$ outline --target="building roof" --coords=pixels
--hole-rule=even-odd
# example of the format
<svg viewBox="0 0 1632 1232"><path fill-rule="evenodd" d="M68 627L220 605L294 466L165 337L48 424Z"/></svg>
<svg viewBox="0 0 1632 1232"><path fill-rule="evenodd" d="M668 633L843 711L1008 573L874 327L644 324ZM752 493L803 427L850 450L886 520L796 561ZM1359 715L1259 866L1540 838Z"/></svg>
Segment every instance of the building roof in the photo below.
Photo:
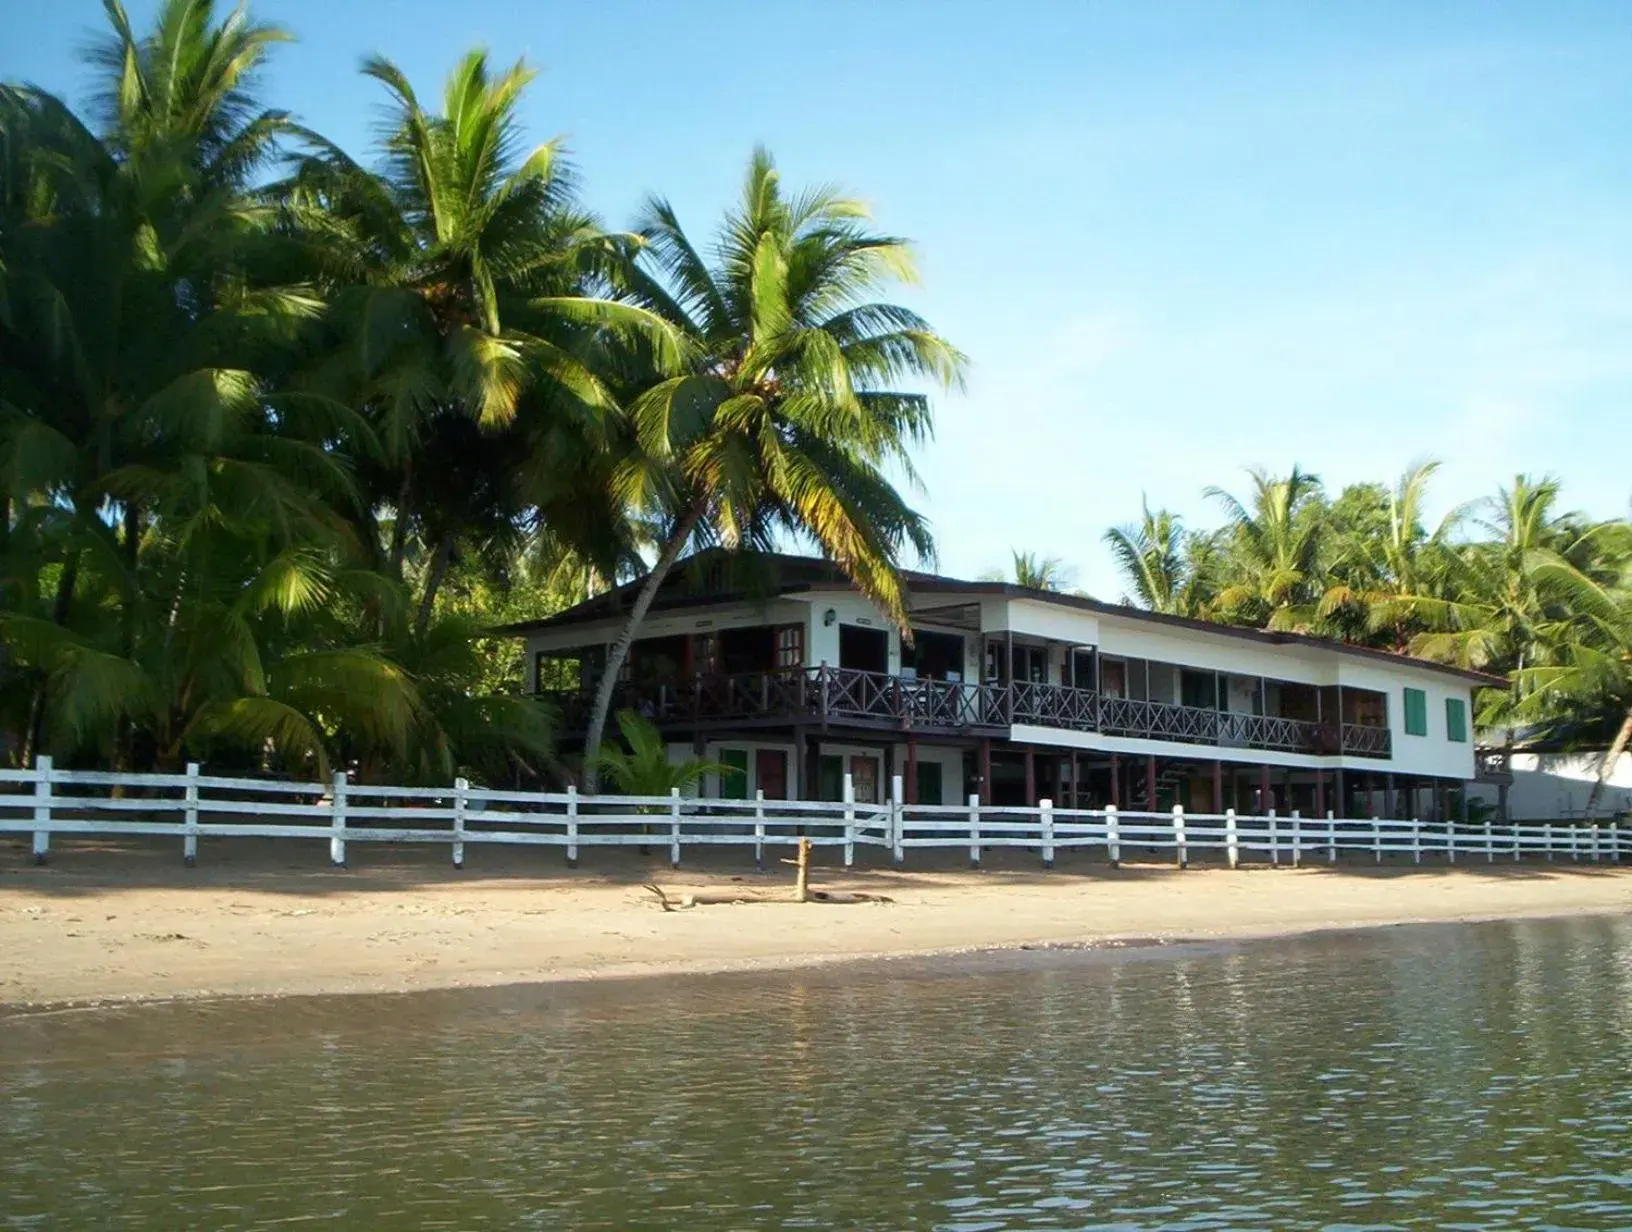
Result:
<svg viewBox="0 0 1632 1232"><path fill-rule="evenodd" d="M1300 646L1436 672L1484 686L1506 687L1506 678L1392 652L1298 633L1255 629L1157 613L1125 604L1108 603L1085 596L1038 589L1000 581L974 581L915 571L903 571L910 596L938 594L977 595L1030 600L1138 622L1197 631L1273 646ZM829 589L855 589L840 569L825 559L786 554L731 552L716 548L703 551L678 563L660 587L650 611L657 612L756 600ZM514 623L495 630L498 635L523 635L622 616L644 580L643 576L547 618Z"/></svg>

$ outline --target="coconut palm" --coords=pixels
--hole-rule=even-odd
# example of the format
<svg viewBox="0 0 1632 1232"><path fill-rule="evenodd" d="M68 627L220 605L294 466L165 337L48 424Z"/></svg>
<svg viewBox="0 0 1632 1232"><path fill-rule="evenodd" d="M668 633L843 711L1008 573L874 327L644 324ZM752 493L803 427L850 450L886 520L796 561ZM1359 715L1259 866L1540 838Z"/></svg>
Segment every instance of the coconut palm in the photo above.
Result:
<svg viewBox="0 0 1632 1232"><path fill-rule="evenodd" d="M312 151L278 192L290 230L301 237L331 292L348 363L324 374L368 408L383 451L377 467L359 459L377 504L391 507L391 528L381 567L404 577L417 538L420 551L418 625L423 630L455 556L480 544L512 547L535 517L554 521L557 537L593 538L583 515L597 513L596 528L617 519L606 489L604 419L619 408L593 360L609 336L639 343L661 372L678 364L677 337L669 323L638 305L587 294L596 272L634 240L606 235L576 203L573 174L557 140L522 149L517 107L534 72L522 61L495 75L480 50L464 55L445 83L440 114L426 109L400 69L381 56L367 60L362 71L385 86L392 106L379 174L365 169L341 150L312 136ZM603 533L593 546L603 555L616 550ZM378 542L377 527L365 527L364 539Z"/></svg>
<svg viewBox="0 0 1632 1232"><path fill-rule="evenodd" d="M931 431L929 399L896 383L929 379L948 386L961 380L964 358L910 310L872 298L883 282L915 275L907 242L868 230L865 207L826 188L789 197L768 154L760 149L750 161L742 202L724 221L714 263L705 262L666 201L652 200L641 225L646 247L624 276L627 295L680 330L688 365L685 374L653 381L630 403L631 446L621 470L621 490L631 508L655 512L663 522L660 547L613 646L595 696L586 736L586 786L595 789L600 743L620 666L663 580L689 543L716 543L728 548L770 546L780 534L812 539L869 597L905 626L905 603L899 565L908 549L927 556L932 546L927 527L889 479L890 467L913 478L909 449Z"/></svg>
<svg viewBox="0 0 1632 1232"><path fill-rule="evenodd" d="M1108 529L1102 537L1131 588L1130 600L1151 611L1172 615L1195 615L1187 588L1186 536L1180 518L1164 508L1153 513L1145 500L1140 523Z"/></svg>
<svg viewBox="0 0 1632 1232"><path fill-rule="evenodd" d="M1069 583L1069 571L1059 557L1046 557L1036 553L1011 549L1012 582L1016 585L1032 589L1058 592L1064 590ZM993 570L981 575L981 580L1003 582L1011 579L1001 570Z"/></svg>
<svg viewBox="0 0 1632 1232"><path fill-rule="evenodd" d="M1632 570L1623 566L1617 582L1606 586L1562 559L1545 559L1534 562L1531 576L1540 594L1565 606L1570 616L1562 629L1559 663L1522 668L1514 674L1519 701L1514 717L1548 725L1562 722L1571 727L1590 726L1590 715L1606 715L1613 729L1586 804L1586 820L1594 820L1606 784L1618 760L1632 739ZM1625 535L1625 524L1605 529Z"/></svg>
<svg viewBox="0 0 1632 1232"><path fill-rule="evenodd" d="M1451 546L1451 537L1466 513L1459 507L1446 515L1431 534L1424 528L1422 508L1429 482L1440 465L1434 460L1411 465L1385 499L1386 522L1377 534L1357 535L1342 545L1338 557L1327 569L1332 578L1321 599L1318 614L1324 620L1334 619L1347 610L1358 615L1367 634L1385 637L1390 648L1403 654L1422 625L1414 618L1419 600L1434 597L1441 587Z"/></svg>
<svg viewBox="0 0 1632 1232"><path fill-rule="evenodd" d="M1261 469L1251 470L1252 492L1245 503L1218 487L1207 488L1206 494L1221 504L1227 515L1231 580L1218 593L1217 608L1228 619L1280 629L1306 629L1315 619L1321 522L1310 515L1322 490L1319 478L1294 466L1286 477L1276 477Z"/></svg>

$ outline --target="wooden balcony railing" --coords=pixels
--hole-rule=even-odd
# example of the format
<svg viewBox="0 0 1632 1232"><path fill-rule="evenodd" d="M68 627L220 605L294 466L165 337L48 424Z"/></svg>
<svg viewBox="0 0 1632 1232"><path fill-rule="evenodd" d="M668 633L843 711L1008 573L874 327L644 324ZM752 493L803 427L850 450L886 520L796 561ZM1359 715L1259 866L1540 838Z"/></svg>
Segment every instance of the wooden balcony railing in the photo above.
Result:
<svg viewBox="0 0 1632 1232"><path fill-rule="evenodd" d="M613 698L613 710L633 709L661 725L719 720L866 721L906 729L943 732L998 731L1020 724L1194 744L1316 754L1341 753L1387 759L1392 749L1387 728L1319 723L1279 716L1263 716L1101 695L1091 690L1044 683L981 684L918 679L826 666L731 674L708 674L672 684L641 686L621 683ZM564 731L583 730L592 698L581 691L547 693L558 706Z"/></svg>

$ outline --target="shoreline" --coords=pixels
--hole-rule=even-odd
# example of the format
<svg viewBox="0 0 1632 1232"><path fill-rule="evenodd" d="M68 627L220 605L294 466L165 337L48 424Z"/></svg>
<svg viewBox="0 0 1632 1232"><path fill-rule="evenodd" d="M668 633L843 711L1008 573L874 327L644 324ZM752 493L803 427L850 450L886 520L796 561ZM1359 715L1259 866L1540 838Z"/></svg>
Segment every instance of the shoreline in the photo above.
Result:
<svg viewBox="0 0 1632 1232"><path fill-rule="evenodd" d="M330 869L315 846L296 849L234 840L202 853L198 869L186 869L168 849L87 844L64 850L49 867L30 868L16 847L0 847L0 1016L174 1001L368 994L737 974L911 960L937 963L1039 951L1122 951L1262 940L1403 925L1632 913L1632 866L1532 864L1241 868L1134 865L1115 869L1081 858L1044 873L1032 861L995 859L979 871L943 865L818 870L817 886L886 895L890 903L721 903L665 914L641 884L653 879L669 892L762 893L786 888L787 876L722 859L679 870L623 853L571 872L541 860L509 859L459 873L414 850L371 851L367 865Z"/></svg>

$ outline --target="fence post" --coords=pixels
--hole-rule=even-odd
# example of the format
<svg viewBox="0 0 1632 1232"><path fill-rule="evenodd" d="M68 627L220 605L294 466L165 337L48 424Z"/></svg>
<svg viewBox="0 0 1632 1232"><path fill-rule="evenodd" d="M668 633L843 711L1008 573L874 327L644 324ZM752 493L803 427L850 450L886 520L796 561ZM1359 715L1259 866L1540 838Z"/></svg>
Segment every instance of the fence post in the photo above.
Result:
<svg viewBox="0 0 1632 1232"><path fill-rule="evenodd" d="M761 872L764 868L765 822L765 815L764 804L765 798L763 789L756 789L754 823L755 855L756 869Z"/></svg>
<svg viewBox="0 0 1632 1232"><path fill-rule="evenodd" d="M1279 844L1277 830L1277 816L1276 811L1272 806L1267 813L1267 821L1269 856L1272 865L1279 866Z"/></svg>
<svg viewBox="0 0 1632 1232"><path fill-rule="evenodd" d="M346 867L347 793L347 776L343 771L334 773L331 800L331 836L330 851L331 863L337 867Z"/></svg>
<svg viewBox="0 0 1632 1232"><path fill-rule="evenodd" d="M1569 833L1570 857L1572 862L1579 862L1579 826L1572 824L1569 829Z"/></svg>
<svg viewBox="0 0 1632 1232"><path fill-rule="evenodd" d="M970 834L970 847L969 851L971 867L978 868L980 864L980 798L978 794L970 794L967 801L969 830Z"/></svg>
<svg viewBox="0 0 1632 1232"><path fill-rule="evenodd" d="M1301 866L1301 810L1294 809L1291 814L1292 828L1292 866L1296 868Z"/></svg>
<svg viewBox="0 0 1632 1232"><path fill-rule="evenodd" d="M1382 845L1380 819L1374 815L1371 820L1372 824L1372 843L1375 863L1379 865L1382 863Z"/></svg>
<svg viewBox="0 0 1632 1232"><path fill-rule="evenodd" d="M468 780L459 776L454 782L452 863L456 869L463 869L465 844L467 795L470 786Z"/></svg>
<svg viewBox="0 0 1632 1232"><path fill-rule="evenodd" d="M1493 824L1487 815L1484 826L1485 853L1487 857L1487 863L1492 863L1494 859Z"/></svg>
<svg viewBox="0 0 1632 1232"><path fill-rule="evenodd" d="M1421 819L1413 817L1412 822L1412 849L1413 861L1414 865L1420 865L1422 861L1421 836Z"/></svg>
<svg viewBox="0 0 1632 1232"><path fill-rule="evenodd" d="M1326 817L1327 844L1328 854L1328 863L1334 866L1337 862L1337 846L1335 822L1335 816L1333 810L1327 810Z"/></svg>
<svg viewBox="0 0 1632 1232"><path fill-rule="evenodd" d="M670 790L670 858L671 868L679 868L681 860L681 795L678 786Z"/></svg>
<svg viewBox="0 0 1632 1232"><path fill-rule="evenodd" d="M199 798L198 779L200 775L199 763L189 762L186 767L185 807L184 816L184 862L189 867L195 866L197 858L199 815L198 804Z"/></svg>
<svg viewBox="0 0 1632 1232"><path fill-rule="evenodd" d="M1053 800L1045 798L1039 801L1042 846L1041 852L1044 869L1052 868L1054 863L1054 843Z"/></svg>
<svg viewBox="0 0 1632 1232"><path fill-rule="evenodd" d="M1118 813L1115 805L1110 805L1105 809L1107 852L1109 865L1114 868L1120 866L1120 850Z"/></svg>
<svg viewBox="0 0 1632 1232"><path fill-rule="evenodd" d="M1599 832L1599 824L1593 823L1590 830L1591 858L1591 862L1595 864L1600 861Z"/></svg>
<svg viewBox="0 0 1632 1232"><path fill-rule="evenodd" d="M579 799L576 785L568 784L567 789L566 840L566 863L569 868L576 868L578 863L579 823Z"/></svg>
<svg viewBox="0 0 1632 1232"><path fill-rule="evenodd" d="M1173 825L1175 840L1176 862L1180 869L1187 867L1188 860L1186 840L1184 811L1181 804L1175 803L1173 810Z"/></svg>
<svg viewBox="0 0 1632 1232"><path fill-rule="evenodd" d="M1454 865L1457 833L1455 820L1448 818L1446 822L1446 855L1448 864Z"/></svg>
<svg viewBox="0 0 1632 1232"><path fill-rule="evenodd" d="M1518 822L1512 823L1513 843L1513 858L1516 863L1521 860L1521 828Z"/></svg>
<svg viewBox="0 0 1632 1232"><path fill-rule="evenodd" d="M902 776L897 775L892 778L891 790L892 794L890 805L892 858L896 865L904 864L904 793Z"/></svg>
<svg viewBox="0 0 1632 1232"><path fill-rule="evenodd" d="M1237 823L1237 816L1234 808L1228 808L1225 814L1225 840L1228 866L1232 869L1237 868L1239 863L1239 853Z"/></svg>
<svg viewBox="0 0 1632 1232"><path fill-rule="evenodd" d="M1554 827L1550 820L1544 823L1544 844L1546 862L1554 862Z"/></svg>
<svg viewBox="0 0 1632 1232"><path fill-rule="evenodd" d="M50 837L53 759L48 754L35 757L35 782L33 819L35 826L32 836L32 855L35 865L44 865L48 860Z"/></svg>
<svg viewBox="0 0 1632 1232"><path fill-rule="evenodd" d="M855 799L853 777L847 773L843 782L844 808L844 867L851 868L854 862L855 836Z"/></svg>
<svg viewBox="0 0 1632 1232"><path fill-rule="evenodd" d="M1610 847L1612 863L1621 863L1621 843L1619 825L1618 820L1609 822Z"/></svg>

